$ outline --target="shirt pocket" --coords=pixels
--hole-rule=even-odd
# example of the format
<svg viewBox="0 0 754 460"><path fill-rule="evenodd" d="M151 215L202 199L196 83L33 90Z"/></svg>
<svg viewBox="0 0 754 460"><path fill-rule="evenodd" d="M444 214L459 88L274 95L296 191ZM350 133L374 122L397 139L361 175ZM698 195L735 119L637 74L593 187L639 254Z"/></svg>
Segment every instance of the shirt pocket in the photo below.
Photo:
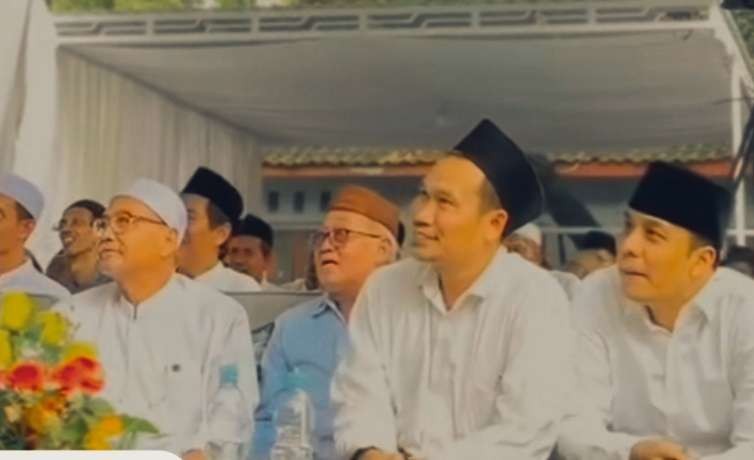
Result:
<svg viewBox="0 0 754 460"><path fill-rule="evenodd" d="M473 372L473 376L467 383L467 388L465 394L465 407L468 412L464 418L468 421L466 429L467 432L475 431L484 426L488 425L496 413L497 399L501 392L502 377L500 373L492 369L486 369Z"/></svg>
<svg viewBox="0 0 754 460"><path fill-rule="evenodd" d="M170 430L171 432L184 431L179 427L185 427L190 431L196 430L203 415L203 410L206 400L204 385L199 365L195 363L186 361L166 364L161 371L161 377L157 379L161 384L161 390L157 392L157 396L154 401L150 401L155 413L159 415L162 424L160 427L161 431Z"/></svg>

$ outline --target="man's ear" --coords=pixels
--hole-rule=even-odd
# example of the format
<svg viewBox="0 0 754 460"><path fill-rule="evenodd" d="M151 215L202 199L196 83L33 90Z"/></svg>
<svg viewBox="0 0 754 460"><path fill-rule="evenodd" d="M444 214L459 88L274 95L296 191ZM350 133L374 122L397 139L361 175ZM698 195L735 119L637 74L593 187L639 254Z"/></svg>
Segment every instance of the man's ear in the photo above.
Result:
<svg viewBox="0 0 754 460"><path fill-rule="evenodd" d="M24 219L18 222L19 232L19 238L23 244L30 238L36 226L36 221L29 219Z"/></svg>
<svg viewBox="0 0 754 460"><path fill-rule="evenodd" d="M226 223L219 226L212 230L214 237L216 245L219 247L226 243L232 235L232 227L230 223Z"/></svg>
<svg viewBox="0 0 754 460"><path fill-rule="evenodd" d="M695 278L702 276L707 273L710 269L714 270L717 263L718 253L716 249L711 246L703 246L694 250L691 255L692 259L691 276Z"/></svg>
<svg viewBox="0 0 754 460"><path fill-rule="evenodd" d="M489 241L493 241L498 243L502 242L509 223L509 216L506 210L500 209L496 209L486 213L485 218L487 222L487 229L486 236Z"/></svg>
<svg viewBox="0 0 754 460"><path fill-rule="evenodd" d="M180 241L178 236L178 232L174 229L170 228L170 229L163 233L161 240L163 244L162 248L160 250L160 255L164 257L173 257L177 255L177 252L180 246Z"/></svg>

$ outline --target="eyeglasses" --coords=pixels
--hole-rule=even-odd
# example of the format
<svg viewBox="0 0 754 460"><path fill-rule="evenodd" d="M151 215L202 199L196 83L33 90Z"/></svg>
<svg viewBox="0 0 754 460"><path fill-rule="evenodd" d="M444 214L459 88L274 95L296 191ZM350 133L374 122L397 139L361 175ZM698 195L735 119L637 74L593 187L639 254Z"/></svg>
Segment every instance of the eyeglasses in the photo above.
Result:
<svg viewBox="0 0 754 460"><path fill-rule="evenodd" d="M91 223L82 219L73 219L69 221L63 219L53 227L53 231L60 232L66 229L83 228L93 225L93 222Z"/></svg>
<svg viewBox="0 0 754 460"><path fill-rule="evenodd" d="M112 216L106 215L94 221L93 226L96 232L101 235L103 235L109 226L115 234L122 234L131 230L135 223L139 222L143 222L167 227L167 224L161 221L141 216L136 216L129 213L119 213Z"/></svg>
<svg viewBox="0 0 754 460"><path fill-rule="evenodd" d="M312 248L319 248L325 240L329 240L332 245L336 248L339 249L346 245L352 235L356 235L378 239L382 239L384 236L345 228L334 228L332 229L322 229L314 232L310 238L310 244Z"/></svg>

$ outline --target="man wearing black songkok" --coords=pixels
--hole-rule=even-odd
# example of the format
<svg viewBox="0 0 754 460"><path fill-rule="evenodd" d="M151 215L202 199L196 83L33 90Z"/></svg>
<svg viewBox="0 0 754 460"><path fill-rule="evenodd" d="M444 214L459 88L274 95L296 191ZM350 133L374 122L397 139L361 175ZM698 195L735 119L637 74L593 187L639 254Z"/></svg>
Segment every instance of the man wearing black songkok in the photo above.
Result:
<svg viewBox="0 0 754 460"><path fill-rule="evenodd" d="M224 266L220 259L221 249L230 237L243 211L243 200L238 190L223 177L208 168L199 167L180 193L188 212L188 226L178 255L179 271L185 275L225 293L242 293L259 291L261 286L253 279Z"/></svg>
<svg viewBox="0 0 754 460"><path fill-rule="evenodd" d="M540 183L522 150L489 120L483 120L425 176L413 208L413 256L375 272L361 291L349 324L351 343L332 385L336 448L339 458L366 460L389 460L405 457L436 460L487 459L543 460L554 447L565 399L570 366L568 302L562 289L548 272L507 251L501 244L503 237L536 218L542 210L543 196Z"/></svg>
<svg viewBox="0 0 754 460"><path fill-rule="evenodd" d="M632 197L625 215L625 227L618 247L618 265L596 272L586 279L574 301L574 325L579 329L577 393L573 399L573 412L566 420L559 442L559 453L567 459L611 459L734 460L754 458L754 284L750 279L718 265L728 223L732 199L728 190L686 169L659 162L651 164Z"/></svg>
<svg viewBox="0 0 754 460"><path fill-rule="evenodd" d="M273 252L274 246L274 233L272 227L264 220L252 214L247 214L234 229L233 235L228 244L228 250L225 260L228 266L255 279L264 289L275 287L269 283L274 280L275 260Z"/></svg>

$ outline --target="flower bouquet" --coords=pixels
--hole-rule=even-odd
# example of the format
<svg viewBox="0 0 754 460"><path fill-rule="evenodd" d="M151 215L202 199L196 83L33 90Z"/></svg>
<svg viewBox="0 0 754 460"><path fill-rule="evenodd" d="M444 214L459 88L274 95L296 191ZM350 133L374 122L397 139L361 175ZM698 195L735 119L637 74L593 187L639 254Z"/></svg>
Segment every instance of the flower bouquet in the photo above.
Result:
<svg viewBox="0 0 754 460"><path fill-rule="evenodd" d="M158 435L158 430L148 421L119 413L104 399L97 397L104 387L105 382L101 366L97 359L96 349L90 344L73 341L71 323L61 314L54 311L40 311L30 297L22 293L6 293L0 297L0 450L32 449L55 450L103 450L132 448L140 435Z"/></svg>

